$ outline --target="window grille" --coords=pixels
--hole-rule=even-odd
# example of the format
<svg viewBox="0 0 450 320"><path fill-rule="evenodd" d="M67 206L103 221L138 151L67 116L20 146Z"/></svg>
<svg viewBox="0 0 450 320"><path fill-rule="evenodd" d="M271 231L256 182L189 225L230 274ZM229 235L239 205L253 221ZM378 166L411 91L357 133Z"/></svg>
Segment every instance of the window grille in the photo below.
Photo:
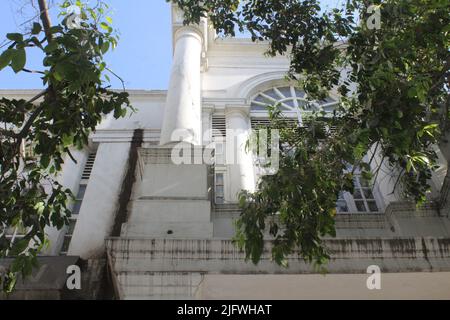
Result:
<svg viewBox="0 0 450 320"><path fill-rule="evenodd" d="M96 153L90 153L86 162L83 173L82 174L82 179L85 180L89 180L93 167L95 161L96 155Z"/></svg>
<svg viewBox="0 0 450 320"><path fill-rule="evenodd" d="M356 175L354 179L354 193L350 194L349 192L341 192L338 199L336 207L338 213L345 213L349 212L358 213L379 213L379 206L376 199L373 186L366 180L359 175Z"/></svg>
<svg viewBox="0 0 450 320"><path fill-rule="evenodd" d="M212 135L213 139L222 137L226 137L226 123L225 116L218 116L216 115L212 117Z"/></svg>

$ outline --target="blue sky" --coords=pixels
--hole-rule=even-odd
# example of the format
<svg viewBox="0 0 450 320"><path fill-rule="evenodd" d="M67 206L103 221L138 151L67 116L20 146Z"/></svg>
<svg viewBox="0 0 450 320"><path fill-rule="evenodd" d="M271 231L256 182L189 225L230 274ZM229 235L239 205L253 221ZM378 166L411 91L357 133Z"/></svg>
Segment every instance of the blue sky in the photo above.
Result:
<svg viewBox="0 0 450 320"><path fill-rule="evenodd" d="M117 49L107 56L107 61L110 67L124 79L128 89L164 89L168 87L170 65L172 56L172 49L170 17L170 5L164 0L107 0L111 7L114 27L120 30L120 41ZM22 23L34 15L31 9L21 13L21 9L28 0L0 0L0 43L4 40L6 33L23 30ZM0 72L0 89L19 89L42 88L42 81L39 76L21 73L16 76L9 67ZM38 67L43 57L36 52L29 51L27 63L28 68ZM55 22L58 8L52 8L52 18ZM112 80L112 87L120 88L120 82Z"/></svg>
<svg viewBox="0 0 450 320"><path fill-rule="evenodd" d="M170 19L170 5L164 0L107 0L113 12L114 27L120 31L121 38L117 49L107 56L108 65L123 78L128 89L166 89L168 85L172 51ZM33 8L28 5L29 0L0 0L0 46L5 38L6 33L23 31L24 27L23 23L34 16ZM42 87L42 82L39 76L22 73L14 74L9 67L0 72L0 89L33 89ZM42 58L38 50L29 50L27 58L27 68L32 69L40 69ZM58 7L51 7L52 20L57 21ZM322 0L324 4L337 4L343 0ZM121 87L120 82L112 78L112 87L117 88ZM49 0L49 4L58 0Z"/></svg>

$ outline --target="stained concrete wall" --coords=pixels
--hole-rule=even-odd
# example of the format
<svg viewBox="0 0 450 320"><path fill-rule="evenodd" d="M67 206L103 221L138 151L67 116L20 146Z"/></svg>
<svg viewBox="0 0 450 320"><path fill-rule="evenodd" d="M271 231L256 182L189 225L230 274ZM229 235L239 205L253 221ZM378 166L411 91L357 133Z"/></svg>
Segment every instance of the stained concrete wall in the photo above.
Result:
<svg viewBox="0 0 450 320"><path fill-rule="evenodd" d="M196 294L197 299L238 299L272 300L283 299L289 300L326 299L346 299L351 300L374 299L450 299L450 272L427 273L391 273L381 274L381 290L368 290L366 283L370 274L332 274L322 275L318 274L302 275L205 275Z"/></svg>

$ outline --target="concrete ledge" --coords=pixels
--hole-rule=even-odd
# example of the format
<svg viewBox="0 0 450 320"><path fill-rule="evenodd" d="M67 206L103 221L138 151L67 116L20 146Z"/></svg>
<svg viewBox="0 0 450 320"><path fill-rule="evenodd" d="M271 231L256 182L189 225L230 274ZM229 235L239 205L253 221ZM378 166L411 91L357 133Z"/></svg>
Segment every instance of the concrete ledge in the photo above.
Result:
<svg viewBox="0 0 450 320"><path fill-rule="evenodd" d="M197 239L187 240L165 239L122 239L107 239L107 249L113 260L116 272L187 272L238 274L256 274L260 273L287 274L316 273L316 269L295 254L288 257L290 267L286 269L278 266L271 261L271 241L266 241L263 255L259 264L255 265L245 262L245 254L234 246L231 240L205 240ZM329 239L325 241L332 258L326 268L329 273L365 273L369 265L378 265L383 272L450 271L450 238L402 238L400 239Z"/></svg>
<svg viewBox="0 0 450 320"><path fill-rule="evenodd" d="M189 237L186 235L192 235L191 238L211 238L213 234L213 224L209 222L186 222L159 222L151 224L147 222L139 223L134 222L133 224L128 223L123 225L123 229L122 234L133 237L144 237L151 235L154 237L168 238L168 239L184 238Z"/></svg>

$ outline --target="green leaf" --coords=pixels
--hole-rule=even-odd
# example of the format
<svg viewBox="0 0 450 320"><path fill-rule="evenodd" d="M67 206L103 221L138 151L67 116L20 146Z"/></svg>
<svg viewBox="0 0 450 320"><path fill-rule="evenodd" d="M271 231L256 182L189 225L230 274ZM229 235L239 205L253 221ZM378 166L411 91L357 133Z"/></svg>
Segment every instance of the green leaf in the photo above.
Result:
<svg viewBox="0 0 450 320"><path fill-rule="evenodd" d="M100 25L101 28L110 33L113 31L112 27L109 26L106 22L102 22Z"/></svg>
<svg viewBox="0 0 450 320"><path fill-rule="evenodd" d="M29 240L24 239L19 241L18 241L13 248L13 252L17 255L18 255L26 249L28 249L27 248L29 244ZM21 269L19 268L20 269L16 270L14 271L18 271Z"/></svg>
<svg viewBox="0 0 450 320"><path fill-rule="evenodd" d="M413 165L411 159L408 159L406 165L406 172L407 172L409 173L413 167Z"/></svg>
<svg viewBox="0 0 450 320"><path fill-rule="evenodd" d="M34 207L34 208L39 215L43 215L42 214L45 208L45 204L46 203L41 202L37 203Z"/></svg>
<svg viewBox="0 0 450 320"><path fill-rule="evenodd" d="M42 28L40 24L36 22L33 25L31 33L34 35L35 35L39 34L42 30Z"/></svg>
<svg viewBox="0 0 450 320"><path fill-rule="evenodd" d="M53 73L53 77L56 79L54 80L61 81L63 80L63 75L62 77L61 73L56 70Z"/></svg>
<svg viewBox="0 0 450 320"><path fill-rule="evenodd" d="M11 293L14 289L16 284L17 278L14 274L10 273L8 274L8 278L6 281L5 288L5 292L7 293Z"/></svg>
<svg viewBox="0 0 450 320"><path fill-rule="evenodd" d="M58 43L54 41L52 42L46 46L44 50L46 53L50 53L56 50L57 48L58 50Z"/></svg>
<svg viewBox="0 0 450 320"><path fill-rule="evenodd" d="M43 168L47 168L49 165L50 161L50 157L46 154L42 156L40 160L40 163Z"/></svg>
<svg viewBox="0 0 450 320"><path fill-rule="evenodd" d="M26 54L25 49L15 49L13 53L12 59L11 66L15 73L17 73L19 72L25 67L26 63Z"/></svg>
<svg viewBox="0 0 450 320"><path fill-rule="evenodd" d="M12 41L18 42L22 42L23 40L23 35L19 33L9 33L6 35L7 39L8 39Z"/></svg>
<svg viewBox="0 0 450 320"><path fill-rule="evenodd" d="M104 54L109 50L110 44L109 42L105 42L105 44L104 42L101 48L102 53Z"/></svg>
<svg viewBox="0 0 450 320"><path fill-rule="evenodd" d="M63 32L63 28L60 26L54 26L49 28L49 32L52 34L58 33L62 33Z"/></svg>
<svg viewBox="0 0 450 320"><path fill-rule="evenodd" d="M7 50L3 52L0 56L0 71L10 64L11 61L13 56L13 50L15 49L7 49Z"/></svg>
<svg viewBox="0 0 450 320"><path fill-rule="evenodd" d="M73 135L70 135L64 134L62 138L63 145L64 147L68 147L72 145L73 143Z"/></svg>

